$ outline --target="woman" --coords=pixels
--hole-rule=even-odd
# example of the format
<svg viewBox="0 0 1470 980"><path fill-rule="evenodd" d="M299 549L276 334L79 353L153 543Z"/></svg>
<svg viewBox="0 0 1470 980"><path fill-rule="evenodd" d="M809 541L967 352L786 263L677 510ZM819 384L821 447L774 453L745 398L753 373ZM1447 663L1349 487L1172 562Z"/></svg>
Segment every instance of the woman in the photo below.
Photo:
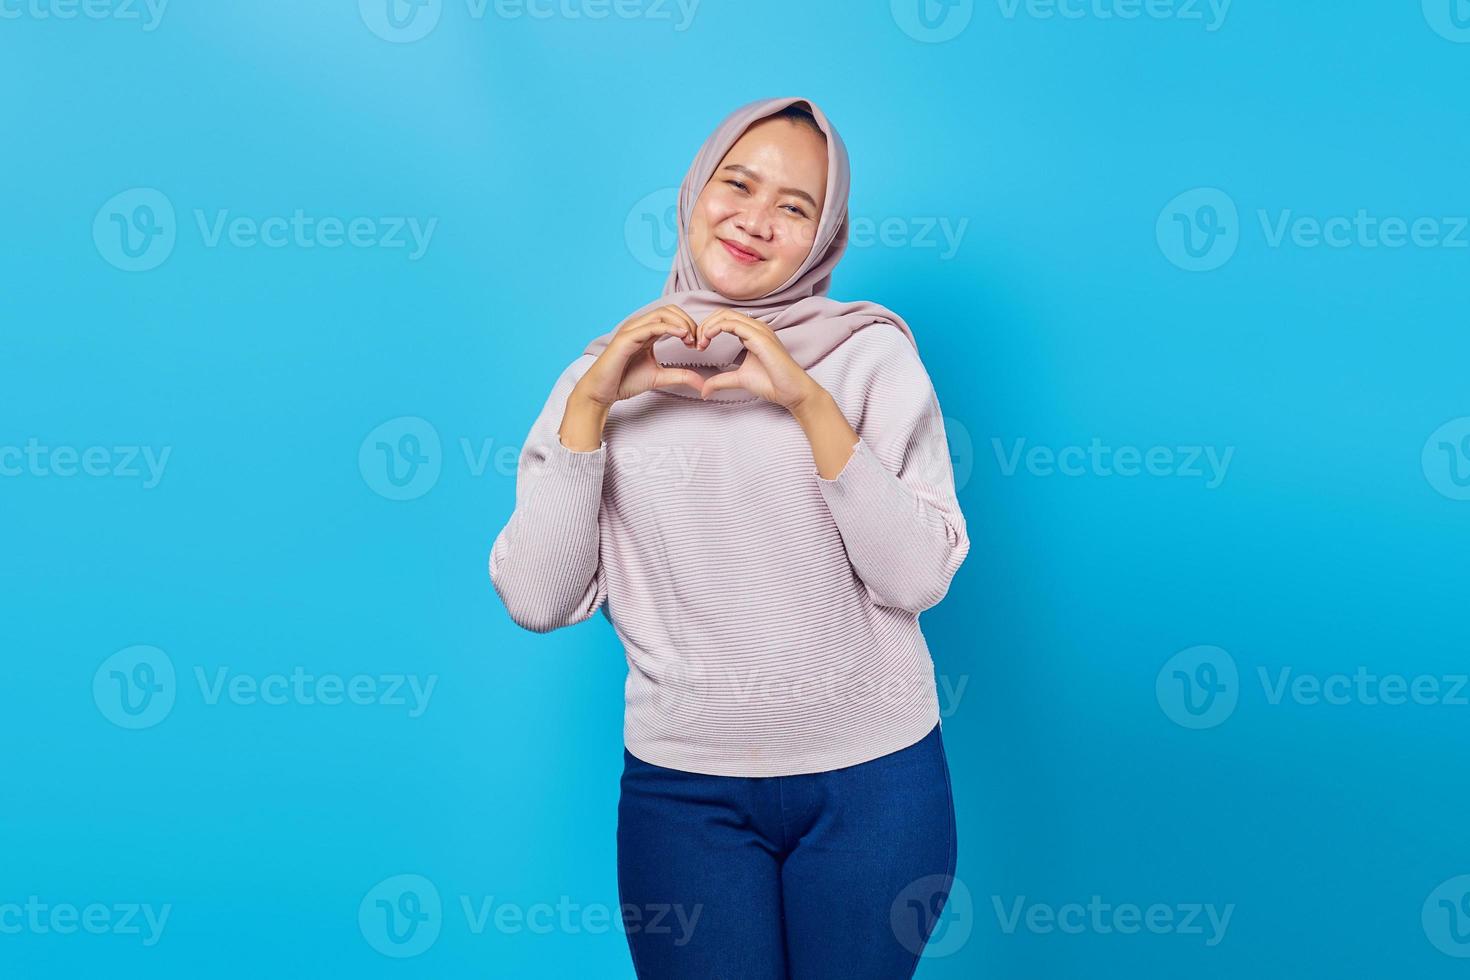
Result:
<svg viewBox="0 0 1470 980"><path fill-rule="evenodd" d="M970 547L955 491L940 407L908 326L893 312L869 302L838 302L824 295L847 242L848 159L840 136L810 99L782 98L754 101L731 113L700 149L680 188L678 250L662 296L592 343L561 374L523 447L514 511L489 554L490 576L515 623L542 632L584 621L602 607L625 647L628 664L618 836L618 876L624 926L640 978L909 978L945 900L955 865L955 824L932 665L917 614L939 602Z"/></svg>

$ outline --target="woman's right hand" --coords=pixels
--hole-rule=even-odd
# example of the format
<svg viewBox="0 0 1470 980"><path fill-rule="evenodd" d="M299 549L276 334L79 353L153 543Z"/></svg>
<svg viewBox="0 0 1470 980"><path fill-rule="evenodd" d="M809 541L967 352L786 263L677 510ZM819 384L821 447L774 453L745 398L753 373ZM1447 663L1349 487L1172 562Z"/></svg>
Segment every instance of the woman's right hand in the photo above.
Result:
<svg viewBox="0 0 1470 980"><path fill-rule="evenodd" d="M575 385L583 397L599 407L610 408L614 402L633 397L652 389L679 384L691 384L698 391L704 379L694 371L662 367L654 357L652 347L663 336L679 336L690 349L695 348L697 326L694 320L678 306L670 304L656 308L623 323L614 334L609 344Z"/></svg>
<svg viewBox="0 0 1470 980"><path fill-rule="evenodd" d="M696 321L676 305L668 304L629 319L618 328L611 341L575 385L570 395L559 434L564 445L574 450L587 451L600 448L602 427L612 405L617 401L633 397L653 389L683 384L700 391L704 378L693 370L664 367L655 359L652 348L655 342L665 336L678 336L690 350L697 346Z"/></svg>

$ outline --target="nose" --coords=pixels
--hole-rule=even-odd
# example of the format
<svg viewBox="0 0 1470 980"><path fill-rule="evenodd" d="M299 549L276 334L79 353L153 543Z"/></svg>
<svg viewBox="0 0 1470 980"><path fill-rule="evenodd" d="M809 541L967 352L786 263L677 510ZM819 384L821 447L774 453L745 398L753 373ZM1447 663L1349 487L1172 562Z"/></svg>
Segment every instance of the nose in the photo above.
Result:
<svg viewBox="0 0 1470 980"><path fill-rule="evenodd" d="M735 217L734 222L737 228L754 238L766 241L770 240L774 232L775 223L770 206L753 204Z"/></svg>

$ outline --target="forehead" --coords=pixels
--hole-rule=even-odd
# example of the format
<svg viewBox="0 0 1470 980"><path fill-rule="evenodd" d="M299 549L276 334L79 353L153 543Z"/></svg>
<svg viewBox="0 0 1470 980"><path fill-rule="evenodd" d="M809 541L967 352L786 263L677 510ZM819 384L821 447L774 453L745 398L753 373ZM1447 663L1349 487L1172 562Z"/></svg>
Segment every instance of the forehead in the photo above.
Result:
<svg viewBox="0 0 1470 980"><path fill-rule="evenodd" d="M802 182L794 185L809 189L825 187L827 167L827 147L824 138L807 126L782 119L765 119L752 124L731 147L719 163L721 167L731 163L741 163L755 170L765 179Z"/></svg>

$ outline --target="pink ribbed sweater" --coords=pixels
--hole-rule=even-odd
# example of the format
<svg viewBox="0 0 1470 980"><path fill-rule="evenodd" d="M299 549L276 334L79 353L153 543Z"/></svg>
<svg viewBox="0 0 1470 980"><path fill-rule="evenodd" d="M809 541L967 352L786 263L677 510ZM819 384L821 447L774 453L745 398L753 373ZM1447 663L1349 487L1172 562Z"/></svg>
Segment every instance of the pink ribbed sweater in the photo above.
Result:
<svg viewBox="0 0 1470 980"><path fill-rule="evenodd" d="M934 668L917 615L940 601L969 549L937 397L916 349L897 328L876 323L860 330L808 370L830 392L859 437L851 457L833 481L819 476L804 431L786 409L763 400L701 401L687 388L654 390L613 405L598 450L569 451L557 436L568 393L595 357L584 353L562 371L519 456L515 510L490 549L489 575L515 623L540 633L584 621L602 607L624 645L628 664L623 743L634 756L659 766L716 775L771 776L823 771L861 763L916 743L939 721Z"/></svg>

